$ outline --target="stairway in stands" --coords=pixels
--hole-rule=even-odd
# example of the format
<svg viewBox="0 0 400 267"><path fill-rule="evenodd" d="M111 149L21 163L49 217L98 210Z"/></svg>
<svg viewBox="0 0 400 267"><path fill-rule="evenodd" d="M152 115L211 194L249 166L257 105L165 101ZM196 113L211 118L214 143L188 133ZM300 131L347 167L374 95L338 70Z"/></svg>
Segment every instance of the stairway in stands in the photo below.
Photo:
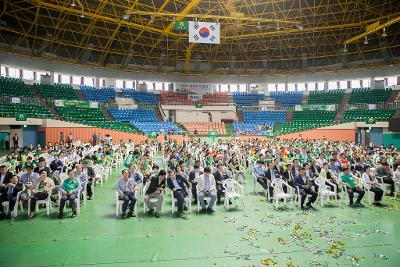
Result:
<svg viewBox="0 0 400 267"><path fill-rule="evenodd" d="M86 99L81 90L75 90L76 94L78 97L79 101L86 101Z"/></svg>
<svg viewBox="0 0 400 267"><path fill-rule="evenodd" d="M107 105L101 105L101 110L105 118L107 118L109 120L114 120L114 119L110 113L109 112L106 106Z"/></svg>
<svg viewBox="0 0 400 267"><path fill-rule="evenodd" d="M243 122L243 114L242 110L237 109L237 112L238 122Z"/></svg>
<svg viewBox="0 0 400 267"><path fill-rule="evenodd" d="M41 104L45 106L47 110L49 110L54 117L54 118L58 120L62 120L61 116L57 113L53 106L53 104L51 100L44 99L41 94L39 90L37 89L35 85L25 85L34 93Z"/></svg>
<svg viewBox="0 0 400 267"><path fill-rule="evenodd" d="M393 104L400 95L400 90L393 90L391 94L385 103L386 104Z"/></svg>
<svg viewBox="0 0 400 267"><path fill-rule="evenodd" d="M342 102L339 106L339 108L336 115L334 122L336 123L340 123L342 121L345 111L347 105L349 101L351 93L345 93L344 97L343 98Z"/></svg>
<svg viewBox="0 0 400 267"><path fill-rule="evenodd" d="M302 105L307 105L308 103L309 94L303 94L302 101Z"/></svg>
<svg viewBox="0 0 400 267"><path fill-rule="evenodd" d="M287 112L285 121L287 122L291 122L293 118L293 111L288 110Z"/></svg>

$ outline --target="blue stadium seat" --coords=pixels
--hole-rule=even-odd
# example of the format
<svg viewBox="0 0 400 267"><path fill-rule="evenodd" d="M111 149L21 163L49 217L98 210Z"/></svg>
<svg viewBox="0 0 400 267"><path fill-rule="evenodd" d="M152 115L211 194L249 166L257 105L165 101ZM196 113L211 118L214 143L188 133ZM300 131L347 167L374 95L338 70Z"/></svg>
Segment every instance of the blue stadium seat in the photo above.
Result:
<svg viewBox="0 0 400 267"><path fill-rule="evenodd" d="M116 93L114 88L112 87L104 87L100 89L98 89L95 87L83 85L80 86L81 91L85 97L88 101L105 102L106 102L110 99L114 99L116 97Z"/></svg>
<svg viewBox="0 0 400 267"><path fill-rule="evenodd" d="M158 103L157 98L155 94L151 92L139 92L132 89L123 88L122 91L123 95L126 97L128 97L134 99L137 103L142 104L157 105Z"/></svg>
<svg viewBox="0 0 400 267"><path fill-rule="evenodd" d="M276 103L277 103L283 106L291 106L300 105L302 104L303 92L271 92L270 94L270 98L274 99Z"/></svg>
<svg viewBox="0 0 400 267"><path fill-rule="evenodd" d="M178 133L181 131L180 130L175 123L171 122L145 122L131 121L130 124L139 130L145 133L151 132L154 131L161 134L166 133Z"/></svg>
<svg viewBox="0 0 400 267"><path fill-rule="evenodd" d="M157 120L154 111L147 109L109 109L109 113L118 121L127 121L146 122L156 122Z"/></svg>
<svg viewBox="0 0 400 267"><path fill-rule="evenodd" d="M261 99L261 101L265 99L265 95L263 94L251 94L240 92L234 92L233 96L234 104L235 102L237 106L251 106L257 104Z"/></svg>
<svg viewBox="0 0 400 267"><path fill-rule="evenodd" d="M273 123L262 124L254 123L235 122L233 123L232 124L232 128L233 126L235 132L239 132L241 134L260 135L266 135L270 131L268 130L273 130Z"/></svg>
<svg viewBox="0 0 400 267"><path fill-rule="evenodd" d="M284 111L243 111L243 119L245 123L266 124L272 125L275 123L284 123L286 119L286 112Z"/></svg>

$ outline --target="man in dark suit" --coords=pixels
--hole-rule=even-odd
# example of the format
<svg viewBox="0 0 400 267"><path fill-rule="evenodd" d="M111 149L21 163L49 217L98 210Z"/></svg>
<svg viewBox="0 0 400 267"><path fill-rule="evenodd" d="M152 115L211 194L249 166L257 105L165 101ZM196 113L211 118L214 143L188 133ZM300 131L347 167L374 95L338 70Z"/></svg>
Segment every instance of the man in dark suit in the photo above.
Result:
<svg viewBox="0 0 400 267"><path fill-rule="evenodd" d="M289 185L293 186L294 179L296 175L293 169L293 165L291 164L287 164L286 166L286 170L282 172L282 177Z"/></svg>
<svg viewBox="0 0 400 267"><path fill-rule="evenodd" d="M152 178L149 185L147 190L145 193L144 200L146 204L147 207L149 207L149 215L153 213L154 211L154 205L156 205L156 208L155 217L159 218L163 201L164 192L165 188L165 182L166 174L165 170L160 170L157 176ZM153 198L155 198L158 200L155 204L149 201Z"/></svg>
<svg viewBox="0 0 400 267"><path fill-rule="evenodd" d="M86 174L88 179L86 186L87 192L88 200L91 200L92 198L93 193L92 188L93 181L96 175L93 169L93 168L88 166L88 162L87 160L83 160L82 163L82 172Z"/></svg>
<svg viewBox="0 0 400 267"><path fill-rule="evenodd" d="M309 200L306 205L309 208L313 208L312 205L316 200L318 195L311 187L312 186L311 181L310 181L308 176L306 176L304 168L300 168L299 175L295 177L294 182L295 187L299 187L301 198L301 209L304 209L304 202L307 196L308 195L312 195L312 196Z"/></svg>
<svg viewBox="0 0 400 267"><path fill-rule="evenodd" d="M226 178L223 174L223 168L221 164L217 165L217 170L213 175L216 183L217 193L217 204L221 203L220 202L221 197L224 195L223 190L223 180L227 179Z"/></svg>
<svg viewBox="0 0 400 267"><path fill-rule="evenodd" d="M281 175L283 170L282 169L282 168L279 163L279 159L274 159L274 161L273 166L274 164L274 169L275 173L279 174L280 175Z"/></svg>
<svg viewBox="0 0 400 267"><path fill-rule="evenodd" d="M274 179L278 179L281 177L279 173L276 170L274 163L270 162L268 163L267 164L267 170L265 171L265 175L266 179L268 179L269 183L268 181L269 189L269 194L271 198L273 195L273 188L274 187L270 186L272 181L276 180ZM272 202L272 198L270 201Z"/></svg>
<svg viewBox="0 0 400 267"><path fill-rule="evenodd" d="M176 174L175 170L169 170L168 173L169 178L167 180L168 187L173 191L173 195L177 200L178 217L182 217L183 216L184 204L184 199L188 194L189 189L190 191L190 183L185 179L181 176L176 176Z"/></svg>
<svg viewBox="0 0 400 267"><path fill-rule="evenodd" d="M311 165L310 169L314 177L319 177L320 171L321 173L321 169L317 164L317 163L315 159L312 159L311 164Z"/></svg>
<svg viewBox="0 0 400 267"><path fill-rule="evenodd" d="M7 165L3 164L1 164L0 168L0 219L4 218L6 215L4 212L3 206L1 204L3 201L7 201L7 188L4 186L9 183L10 183L12 175L12 173L8 171L8 169Z"/></svg>
<svg viewBox="0 0 400 267"><path fill-rule="evenodd" d="M51 173L50 168L46 166L46 162L45 158L42 157L38 159L39 163L39 164L34 170L35 173L39 173L41 170L45 170L50 176Z"/></svg>
<svg viewBox="0 0 400 267"><path fill-rule="evenodd" d="M204 173L201 171L200 172L200 168L198 164L197 164L195 165L194 166L194 170L190 172L189 177L189 182L191 183L192 197L197 203L197 193L196 188L198 181L199 177Z"/></svg>

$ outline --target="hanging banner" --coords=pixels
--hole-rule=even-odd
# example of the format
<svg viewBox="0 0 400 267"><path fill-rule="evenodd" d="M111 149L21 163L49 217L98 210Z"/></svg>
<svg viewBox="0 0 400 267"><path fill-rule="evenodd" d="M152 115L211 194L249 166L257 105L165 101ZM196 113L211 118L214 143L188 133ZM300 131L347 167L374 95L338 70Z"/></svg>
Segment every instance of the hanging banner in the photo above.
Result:
<svg viewBox="0 0 400 267"><path fill-rule="evenodd" d="M373 117L369 117L367 118L366 119L366 124L375 124L376 123L376 119Z"/></svg>
<svg viewBox="0 0 400 267"><path fill-rule="evenodd" d="M368 104L368 109L371 110L375 110L376 108L376 104Z"/></svg>
<svg viewBox="0 0 400 267"><path fill-rule="evenodd" d="M187 31L189 27L189 25L188 21L175 21L175 30L178 31Z"/></svg>
<svg viewBox="0 0 400 267"><path fill-rule="evenodd" d="M218 133L215 131L208 131L208 137L213 138L217 138L218 137Z"/></svg>
<svg viewBox="0 0 400 267"><path fill-rule="evenodd" d="M87 108L99 108L99 104L98 102L84 101L65 100L54 100L54 105L58 107L68 107Z"/></svg>
<svg viewBox="0 0 400 267"><path fill-rule="evenodd" d="M21 113L17 113L16 116L16 121L27 121L27 117L28 118L26 114Z"/></svg>
<svg viewBox="0 0 400 267"><path fill-rule="evenodd" d="M312 110L332 111L334 111L336 110L336 106L334 105L306 105L302 106L300 105L296 105L295 107L295 111Z"/></svg>
<svg viewBox="0 0 400 267"><path fill-rule="evenodd" d="M17 104L21 103L21 98L19 97L12 97L11 102Z"/></svg>
<svg viewBox="0 0 400 267"><path fill-rule="evenodd" d="M188 94L188 99L192 100L193 101L198 101L202 99L202 95L194 94Z"/></svg>
<svg viewBox="0 0 400 267"><path fill-rule="evenodd" d="M147 133L147 137L150 138L156 138L157 136L157 132L155 131L151 131Z"/></svg>

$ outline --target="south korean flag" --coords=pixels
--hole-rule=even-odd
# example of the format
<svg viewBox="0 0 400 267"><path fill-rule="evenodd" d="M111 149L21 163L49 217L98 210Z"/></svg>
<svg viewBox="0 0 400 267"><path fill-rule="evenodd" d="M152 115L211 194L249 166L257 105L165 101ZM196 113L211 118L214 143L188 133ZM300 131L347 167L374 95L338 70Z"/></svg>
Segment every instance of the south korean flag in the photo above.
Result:
<svg viewBox="0 0 400 267"><path fill-rule="evenodd" d="M220 24L218 23L199 22L195 21L189 21L189 42L192 43L197 43L216 44L220 44Z"/></svg>

